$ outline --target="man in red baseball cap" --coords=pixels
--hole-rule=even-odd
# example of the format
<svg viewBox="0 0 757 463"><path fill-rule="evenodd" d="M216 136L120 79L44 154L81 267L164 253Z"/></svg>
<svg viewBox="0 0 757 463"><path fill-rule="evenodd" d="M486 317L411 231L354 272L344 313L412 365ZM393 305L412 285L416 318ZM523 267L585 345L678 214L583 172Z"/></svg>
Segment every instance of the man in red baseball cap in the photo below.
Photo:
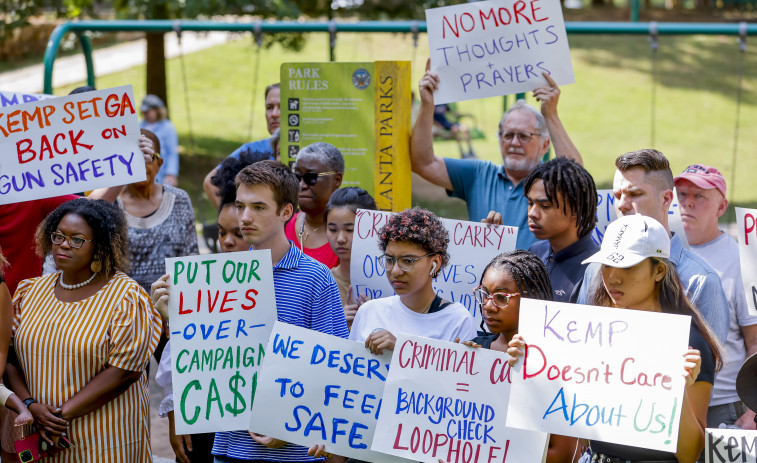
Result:
<svg viewBox="0 0 757 463"><path fill-rule="evenodd" d="M729 305L730 321L725 345L726 355L723 368L716 376L707 417L707 427L717 428L722 423L739 426L744 429L755 429L754 412L750 410L740 401L736 389L737 374L745 358L757 351L757 317L749 314L741 276L738 244L726 233L718 227L718 219L725 213L728 203L726 196L726 183L722 174L714 167L693 163L674 179L679 201L683 224L692 252L707 262L720 276Z"/></svg>

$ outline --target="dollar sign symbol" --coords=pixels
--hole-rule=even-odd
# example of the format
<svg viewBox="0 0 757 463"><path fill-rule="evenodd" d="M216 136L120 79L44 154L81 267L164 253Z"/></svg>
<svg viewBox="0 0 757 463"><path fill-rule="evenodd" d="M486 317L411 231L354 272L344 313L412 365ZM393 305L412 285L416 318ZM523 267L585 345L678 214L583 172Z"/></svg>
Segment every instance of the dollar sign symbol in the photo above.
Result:
<svg viewBox="0 0 757 463"><path fill-rule="evenodd" d="M241 393L238 390L246 386L246 382L239 372L238 370L229 380L229 389L234 394L233 407L230 402L225 405L226 410L235 417L246 410L246 404ZM238 385L241 380L241 386ZM241 400L241 406L239 403Z"/></svg>

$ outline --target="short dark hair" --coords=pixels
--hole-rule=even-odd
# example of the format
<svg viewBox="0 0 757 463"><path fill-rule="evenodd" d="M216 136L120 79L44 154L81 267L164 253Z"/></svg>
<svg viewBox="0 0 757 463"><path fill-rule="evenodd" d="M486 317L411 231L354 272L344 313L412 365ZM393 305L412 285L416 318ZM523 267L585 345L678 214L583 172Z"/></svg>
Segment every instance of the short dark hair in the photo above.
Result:
<svg viewBox="0 0 757 463"><path fill-rule="evenodd" d="M268 97L267 96L271 90L276 89L280 89L280 83L273 83L275 84L268 85L265 89L264 97Z"/></svg>
<svg viewBox="0 0 757 463"><path fill-rule="evenodd" d="M264 160L247 166L238 173L235 178L235 185L237 189L242 185L250 186L263 185L269 187L273 192L277 207L278 212L287 204L291 204L296 209L298 204L299 192L299 182L291 170L278 161Z"/></svg>
<svg viewBox="0 0 757 463"><path fill-rule="evenodd" d="M161 151L161 147L160 142L158 138L152 131L145 129L140 129L140 133L145 136L152 141L153 145L154 152L160 156Z"/></svg>
<svg viewBox="0 0 757 463"><path fill-rule="evenodd" d="M336 190L331 196L326 206L323 218L327 218L330 211L336 208L341 208L345 207L350 209L354 213L359 209L374 210L378 209L375 201L367 191L358 187L345 187Z"/></svg>
<svg viewBox="0 0 757 463"><path fill-rule="evenodd" d="M38 256L43 257L52 250L51 234L55 232L60 222L67 215L72 214L83 218L92 230L94 251L93 261L100 261L103 274L111 276L117 270L128 272L129 267L128 248L128 227L123 211L114 204L104 200L92 200L84 198L78 198L62 204L47 216L37 229L35 236Z"/></svg>
<svg viewBox="0 0 757 463"><path fill-rule="evenodd" d="M431 212L422 208L416 207L391 215L386 223L379 231L379 248L384 253L389 242L410 242L418 245L428 252L440 255L442 259L442 264L440 270L446 266L450 258L447 249L449 241L449 233L439 218Z"/></svg>
<svg viewBox="0 0 757 463"><path fill-rule="evenodd" d="M527 195L535 182L540 179L543 181L545 191L548 201L556 204L566 215L572 212L576 214L576 225L578 232L578 237L582 238L592 232L596 225L597 201L597 193L595 184L592 177L587 170L577 163L566 158L556 158L536 167L524 181L524 194ZM557 200L558 192L562 198L562 204Z"/></svg>
<svg viewBox="0 0 757 463"><path fill-rule="evenodd" d="M239 172L249 165L262 161L270 159L270 155L266 153L250 149L248 146L239 153L239 156L229 156L218 167L215 175L211 177L211 184L219 190L215 194L221 198L219 206L219 210L227 204L233 204L236 199L236 189L235 178Z"/></svg>
<svg viewBox="0 0 757 463"><path fill-rule="evenodd" d="M615 162L616 168L622 173L634 168L642 168L648 174L652 174L658 181L659 186L664 187L661 189L667 189L672 190L674 186L673 176L669 161L660 151L653 149L642 149L636 151L628 152L618 157Z"/></svg>

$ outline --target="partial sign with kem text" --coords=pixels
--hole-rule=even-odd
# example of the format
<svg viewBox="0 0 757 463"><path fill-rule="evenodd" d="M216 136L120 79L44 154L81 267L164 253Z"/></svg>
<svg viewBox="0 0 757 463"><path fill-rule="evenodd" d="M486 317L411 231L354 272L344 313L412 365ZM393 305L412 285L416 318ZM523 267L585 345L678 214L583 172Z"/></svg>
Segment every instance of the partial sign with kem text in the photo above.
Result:
<svg viewBox="0 0 757 463"><path fill-rule="evenodd" d="M734 429L711 429L706 429L705 446L704 454L706 463L757 463L757 431Z"/></svg>

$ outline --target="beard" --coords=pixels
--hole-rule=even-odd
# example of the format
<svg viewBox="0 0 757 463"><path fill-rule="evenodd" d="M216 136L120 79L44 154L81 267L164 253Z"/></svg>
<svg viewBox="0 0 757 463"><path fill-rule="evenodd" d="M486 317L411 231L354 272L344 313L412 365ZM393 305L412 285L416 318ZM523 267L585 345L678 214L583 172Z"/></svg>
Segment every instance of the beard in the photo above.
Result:
<svg viewBox="0 0 757 463"><path fill-rule="evenodd" d="M536 168L540 161L540 158L537 157L532 159L527 157L516 159L509 156L505 156L504 161L504 165L505 169L516 171L531 171Z"/></svg>

